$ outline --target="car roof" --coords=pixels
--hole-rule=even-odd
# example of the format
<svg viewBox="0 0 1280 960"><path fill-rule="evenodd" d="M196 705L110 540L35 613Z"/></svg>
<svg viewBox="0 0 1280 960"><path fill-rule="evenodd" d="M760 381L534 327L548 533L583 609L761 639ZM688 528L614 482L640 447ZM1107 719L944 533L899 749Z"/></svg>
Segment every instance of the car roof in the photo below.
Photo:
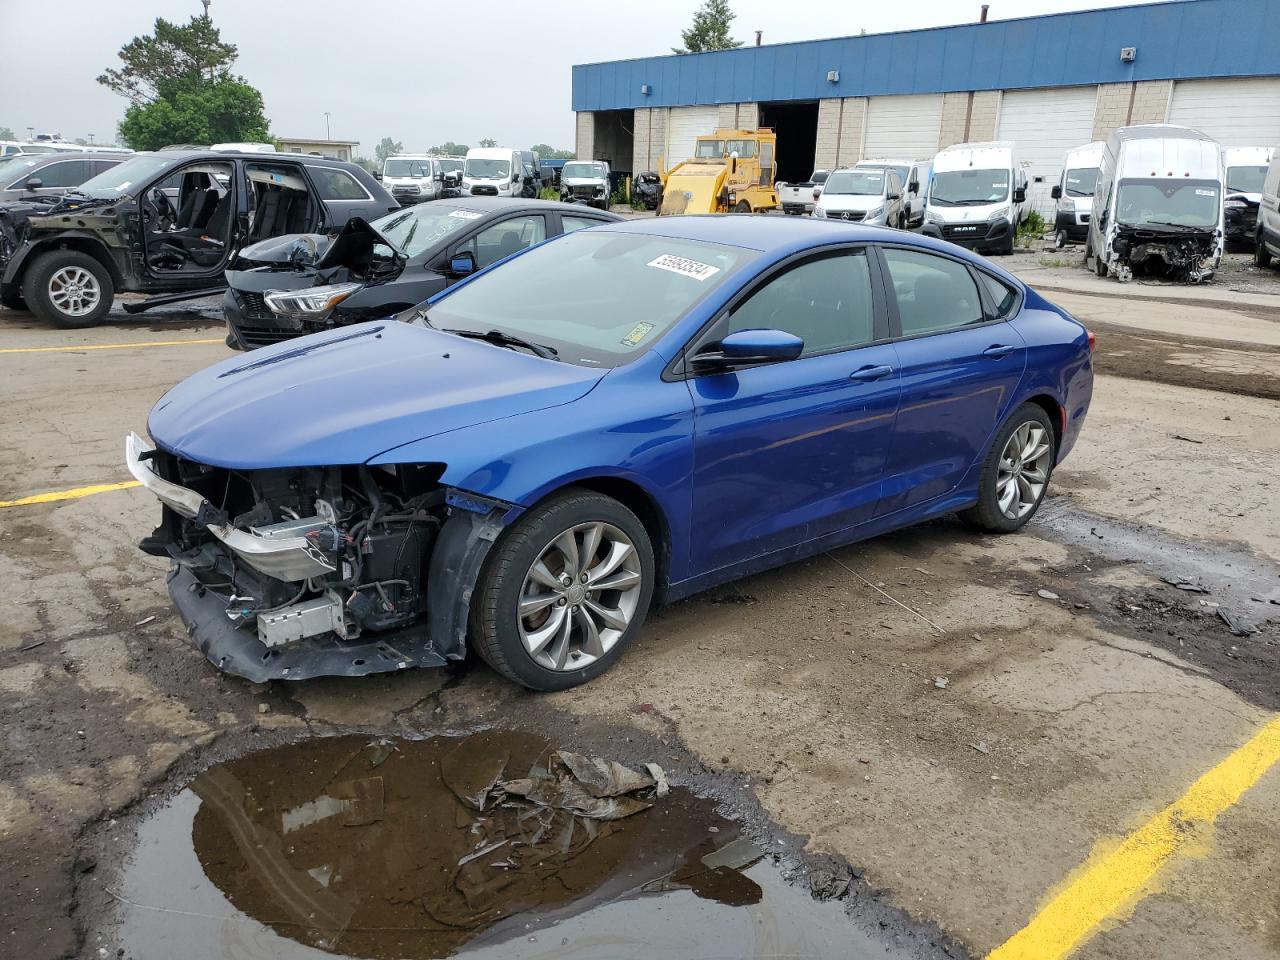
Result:
<svg viewBox="0 0 1280 960"><path fill-rule="evenodd" d="M465 196L457 198L433 200L419 206L429 209L433 204L447 205L455 209L460 209L489 214L494 214L509 210L558 211L565 214L579 214L588 213L592 217L621 220L617 215L593 208L586 208L582 205L530 198Z"/></svg>
<svg viewBox="0 0 1280 960"><path fill-rule="evenodd" d="M180 149L155 151L149 154L138 153L131 156L140 156L147 155L161 157L174 162L185 162L193 160L232 160L238 158L256 163L289 162L338 167L346 169L360 166L351 162L306 154L277 152L272 153L232 150L211 150L207 149L195 150Z"/></svg>
<svg viewBox="0 0 1280 960"><path fill-rule="evenodd" d="M57 151L50 153L24 154L11 154L0 159L6 160L15 157L20 157L41 163L46 162L73 160L108 160L116 162L122 162L135 155L105 153L86 151Z"/></svg>

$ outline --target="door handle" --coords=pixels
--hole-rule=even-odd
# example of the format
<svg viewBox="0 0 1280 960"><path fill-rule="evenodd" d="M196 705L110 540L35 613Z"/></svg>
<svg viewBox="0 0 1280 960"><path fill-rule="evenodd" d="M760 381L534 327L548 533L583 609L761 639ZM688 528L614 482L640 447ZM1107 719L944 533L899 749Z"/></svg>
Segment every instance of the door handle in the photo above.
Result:
<svg viewBox="0 0 1280 960"><path fill-rule="evenodd" d="M989 347L982 352L984 356L995 359L1000 359L1005 357L1012 353L1016 348L1011 345L997 344Z"/></svg>
<svg viewBox="0 0 1280 960"><path fill-rule="evenodd" d="M852 381L864 382L882 379L893 373L893 368L888 365L870 365L858 369L851 373L849 377Z"/></svg>

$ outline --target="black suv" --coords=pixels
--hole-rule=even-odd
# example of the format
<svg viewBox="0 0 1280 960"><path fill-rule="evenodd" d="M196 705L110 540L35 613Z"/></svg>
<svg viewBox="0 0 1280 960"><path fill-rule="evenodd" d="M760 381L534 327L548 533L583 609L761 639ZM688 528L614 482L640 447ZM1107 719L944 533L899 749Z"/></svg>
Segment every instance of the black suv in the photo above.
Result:
<svg viewBox="0 0 1280 960"><path fill-rule="evenodd" d="M305 155L182 150L139 154L80 185L41 215L31 215L9 262L0 264L0 302L9 307L26 307L41 318L63 328L95 325L108 311L117 292L164 294L154 302L169 302L217 292L225 286L223 271L240 247L284 234L337 232L353 215L372 219L400 207L366 170L354 164Z"/></svg>

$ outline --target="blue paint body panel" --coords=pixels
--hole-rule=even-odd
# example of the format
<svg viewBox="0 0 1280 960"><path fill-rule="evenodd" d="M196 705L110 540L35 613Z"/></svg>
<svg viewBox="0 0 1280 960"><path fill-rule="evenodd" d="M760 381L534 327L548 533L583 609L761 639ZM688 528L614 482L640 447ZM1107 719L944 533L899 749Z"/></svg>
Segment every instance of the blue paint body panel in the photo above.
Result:
<svg viewBox="0 0 1280 960"><path fill-rule="evenodd" d="M759 252L656 340L652 349L609 371L550 360L390 320L314 335L229 359L183 381L158 402L148 425L157 444L190 459L220 467L251 469L305 465L443 463L443 485L512 505L505 522L561 488L584 481L624 484L649 503L660 522L668 599L808 554L974 504L980 465L994 433L1011 410L1032 397L1053 411L1062 430L1059 459L1074 445L1092 395L1091 355L1084 327L997 266L960 247L899 231L799 218L710 216L635 220L590 229L735 245ZM1021 304L1011 319L907 340L894 340L742 370L683 378L671 366L691 340L762 275L792 256L842 246L880 243L942 253L992 272L1021 293ZM854 371L886 367L890 372L870 382L850 379ZM502 265L466 282L502 282ZM1014 348L997 360L983 354L993 344Z"/></svg>
<svg viewBox="0 0 1280 960"><path fill-rule="evenodd" d="M583 111L721 103L760 102L959 91L1049 87L1163 79L1280 75L1280 44L1274 43L1275 5L1269 0L1178 0L1166 2L902 32L753 47L682 56L665 56L573 66L572 109ZM1118 51L1127 45L1138 48L1135 62L1121 62ZM826 81L830 70L839 71L839 82Z"/></svg>

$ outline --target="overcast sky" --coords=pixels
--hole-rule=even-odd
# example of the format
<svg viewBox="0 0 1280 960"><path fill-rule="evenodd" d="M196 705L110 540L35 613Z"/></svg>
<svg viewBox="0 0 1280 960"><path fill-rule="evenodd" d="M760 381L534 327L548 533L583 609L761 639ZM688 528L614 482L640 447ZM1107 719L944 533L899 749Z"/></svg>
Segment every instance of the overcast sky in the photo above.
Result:
<svg viewBox="0 0 1280 960"><path fill-rule="evenodd" d="M386 135L417 151L447 140L473 144L484 136L521 149L541 142L572 149L574 128L570 94L572 64L664 54L675 44L700 0L644 0L627 4L491 1L477 6L470 0L213 0L210 12L224 39L240 47L235 70L262 91L272 132L278 136L323 137L328 110L332 138L359 140L366 155ZM29 125L39 132L112 141L127 102L94 82L104 68L118 64L117 50L137 34L149 32L157 15L182 23L201 10L200 0L0 0L0 123L25 138ZM980 3L963 0L915 0L909 3L863 3L846 0L733 0L735 38L751 43L758 28L771 43L936 26L977 20ZM994 19L1121 5L1134 0L992 0L990 17Z"/></svg>

